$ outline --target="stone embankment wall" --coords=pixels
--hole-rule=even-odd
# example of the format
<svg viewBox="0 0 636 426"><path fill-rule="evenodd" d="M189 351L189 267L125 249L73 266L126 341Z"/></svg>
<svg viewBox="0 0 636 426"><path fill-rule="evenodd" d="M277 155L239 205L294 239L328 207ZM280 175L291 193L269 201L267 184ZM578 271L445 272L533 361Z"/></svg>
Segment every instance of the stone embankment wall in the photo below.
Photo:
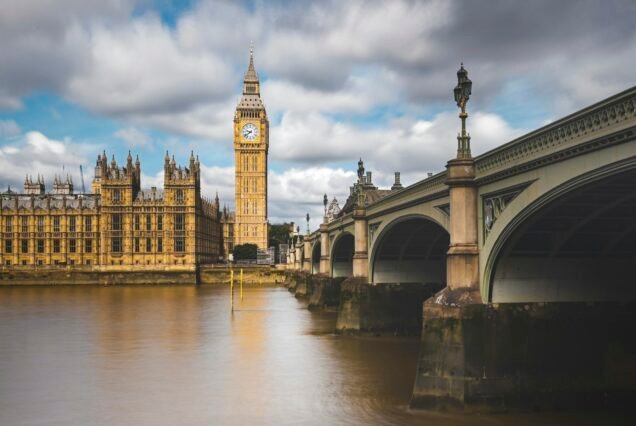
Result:
<svg viewBox="0 0 636 426"><path fill-rule="evenodd" d="M267 266L249 266L243 267L235 265L233 268L234 272L234 280L235 284L239 284L241 268L243 271L243 285L277 284L285 282L285 271ZM199 280L200 284L228 284L230 281L230 268L226 266L204 265L199 268Z"/></svg>
<svg viewBox="0 0 636 426"><path fill-rule="evenodd" d="M230 269L223 266L205 265L196 270L149 270L142 267L135 271L103 271L96 269L81 267L45 267L17 269L0 272L0 285L184 285L207 284L228 284L230 279ZM282 283L284 279L284 272L268 267L249 266L243 268L243 285ZM234 268L235 283L239 283L241 268Z"/></svg>
<svg viewBox="0 0 636 426"><path fill-rule="evenodd" d="M51 267L49 268L38 268L34 270L4 271L0 273L0 285L135 285L158 284L196 284L196 273L192 271L143 271L145 270L123 272L75 269L71 269L64 267Z"/></svg>
<svg viewBox="0 0 636 426"><path fill-rule="evenodd" d="M373 285L360 278L348 278L341 285L340 305L336 327L336 332L343 333L367 333L382 334L389 333L397 335L416 335L420 333L422 321L421 308L424 301L441 289L440 284L381 284Z"/></svg>
<svg viewBox="0 0 636 426"><path fill-rule="evenodd" d="M633 401L636 394L636 342L633 328L636 323L636 303L537 303L475 304L457 307L437 303L433 297L424 304L421 349L411 407L430 409L456 409L470 411L497 411L511 409L549 409L587 407L625 406Z"/></svg>

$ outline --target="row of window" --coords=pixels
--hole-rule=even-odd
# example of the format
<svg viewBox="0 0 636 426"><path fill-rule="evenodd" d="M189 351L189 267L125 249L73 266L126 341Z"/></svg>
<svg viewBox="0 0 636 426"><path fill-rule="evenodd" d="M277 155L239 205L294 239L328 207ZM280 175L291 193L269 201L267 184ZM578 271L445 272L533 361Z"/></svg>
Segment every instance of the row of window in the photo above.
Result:
<svg viewBox="0 0 636 426"><path fill-rule="evenodd" d="M68 222L68 232L77 232L77 227L78 221L77 216L67 216L66 218ZM21 232L29 232L30 216L20 216L20 228ZM93 216L84 216L84 221L83 232L92 232L93 224ZM36 232L45 232L45 216L36 216ZM61 216L52 216L52 232L60 232L61 226ZM5 232L9 233L13 232L13 217L9 216L4 218L4 228Z"/></svg>
<svg viewBox="0 0 636 426"><path fill-rule="evenodd" d="M258 214L258 200L244 200L243 205L243 214L250 214L250 210L251 210L251 214L256 215Z"/></svg>
<svg viewBox="0 0 636 426"><path fill-rule="evenodd" d="M111 230L116 231L123 231L123 218L121 213L116 213L111 215ZM179 213L174 215L174 231L185 231L185 214ZM134 215L134 231L141 231L141 215ZM163 215L156 215L156 231L163 231ZM145 215L145 227L146 231L152 231L152 219L151 215Z"/></svg>
<svg viewBox="0 0 636 426"><path fill-rule="evenodd" d="M145 231L152 231L152 216L148 214L149 215L145 215ZM134 228L137 232L141 230L141 215L134 215ZM159 231L163 230L163 215L157 215L156 224Z"/></svg>
<svg viewBox="0 0 636 426"><path fill-rule="evenodd" d="M258 170L258 154L243 154L243 170L247 172L248 171L257 172Z"/></svg>
<svg viewBox="0 0 636 426"><path fill-rule="evenodd" d="M139 238L134 238L133 243L134 247L133 248L135 253L142 253L142 239L144 244L146 253L152 253L152 238L147 238L143 239ZM114 253L121 253L123 249L123 242L121 237L111 237L111 251ZM181 253L185 252L185 237L174 237L174 252ZM156 253L163 253L163 238L160 237L156 239Z"/></svg>
<svg viewBox="0 0 636 426"><path fill-rule="evenodd" d="M243 236L245 237L249 237L250 229L251 231L252 237L257 237L258 235L258 225L241 225L241 226L243 230Z"/></svg>
<svg viewBox="0 0 636 426"><path fill-rule="evenodd" d="M249 190L249 184L251 181L252 187L252 192L258 192L258 178L243 178L243 192L248 194Z"/></svg>
<svg viewBox="0 0 636 426"><path fill-rule="evenodd" d="M175 192L175 202L178 204L183 204L185 200L184 194L184 190L178 188ZM120 203L122 200L122 194L120 189L113 189L112 192L112 202L115 203Z"/></svg>
<svg viewBox="0 0 636 426"><path fill-rule="evenodd" d="M122 237L113 237L111 240L111 248L113 253L119 253L123 250ZM180 236L174 238L174 252L185 252L185 237ZM4 242L4 254L12 254L14 249L13 240L7 238ZM68 239L68 253L76 253L78 248L78 241L75 239ZM23 254L29 254L29 239L22 239L20 242L20 252ZM93 253L93 239L79 240L84 242L84 253ZM52 253L61 253L61 243L60 239L52 239ZM41 239L36 240L36 253L45 253L45 240ZM153 252L152 247L152 238L145 238L145 252L149 253ZM141 238L134 238L134 252L141 253ZM159 237L156 241L156 252L163 253L163 238Z"/></svg>
<svg viewBox="0 0 636 426"><path fill-rule="evenodd" d="M13 240L7 238L4 242L4 254L13 254ZM20 242L20 252L24 254L29 253L29 239L22 239ZM92 253L93 245L93 240L91 239L79 240L84 242L84 253ZM76 253L78 246L76 239L68 239L68 251L71 253ZM41 239L36 240L36 253L45 253L45 240ZM52 249L53 253L61 253L61 244L60 239L52 239Z"/></svg>
<svg viewBox="0 0 636 426"><path fill-rule="evenodd" d="M37 259L36 262L37 265L44 265L45 263L43 259ZM11 260L6 258L5 262L5 266L6 264L7 266L11 265ZM21 262L22 265L27 265L30 263L26 260L24 258ZM73 259L69 259L68 262L71 265L75 265L75 260ZM89 259L85 259L85 264L87 265L91 265L91 260ZM54 264L57 265L63 264L58 260L54 260Z"/></svg>

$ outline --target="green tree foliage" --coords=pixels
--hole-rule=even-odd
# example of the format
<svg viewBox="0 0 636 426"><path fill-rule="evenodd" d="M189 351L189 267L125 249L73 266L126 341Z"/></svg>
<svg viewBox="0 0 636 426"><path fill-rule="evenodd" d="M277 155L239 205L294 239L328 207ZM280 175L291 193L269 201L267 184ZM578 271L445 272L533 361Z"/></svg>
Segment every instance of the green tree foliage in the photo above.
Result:
<svg viewBox="0 0 636 426"><path fill-rule="evenodd" d="M257 247L255 244L251 244L247 243L249 244L244 244L235 246L233 250L233 256L235 261L244 260L256 260L257 256Z"/></svg>
<svg viewBox="0 0 636 426"><path fill-rule="evenodd" d="M284 244L288 243L290 230L290 224L285 223L283 224L275 224L270 226L269 231L269 246Z"/></svg>
<svg viewBox="0 0 636 426"><path fill-rule="evenodd" d="M279 244L287 244L289 240L289 236L291 228L291 224L284 223L282 224L278 224L270 225L269 230L269 247L274 246L275 248L276 262L278 262L279 256Z"/></svg>

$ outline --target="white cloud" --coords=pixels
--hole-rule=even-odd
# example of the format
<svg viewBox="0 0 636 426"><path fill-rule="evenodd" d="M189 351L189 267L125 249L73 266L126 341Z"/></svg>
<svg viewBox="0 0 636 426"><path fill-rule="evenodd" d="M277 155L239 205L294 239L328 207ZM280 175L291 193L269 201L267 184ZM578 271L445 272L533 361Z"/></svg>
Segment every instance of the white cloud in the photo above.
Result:
<svg viewBox="0 0 636 426"><path fill-rule="evenodd" d="M134 127L128 127L119 130L113 135L128 143L129 146L134 147L146 147L150 146L151 138L145 133Z"/></svg>
<svg viewBox="0 0 636 426"><path fill-rule="evenodd" d="M391 122L387 126L378 128L335 122L318 113L299 114L287 113L283 116L280 126L273 127L271 139L275 141L271 148L271 155L274 160L285 161L299 161L311 163L351 161L353 165L358 156L362 156L375 169L388 175L395 170L410 173L440 170L456 151L456 137L460 122L455 113L445 112L436 115L430 120L418 120L405 118ZM523 129L514 129L498 115L482 112L475 112L469 117L468 126L472 136L473 153L478 154L502 144L523 133Z"/></svg>
<svg viewBox="0 0 636 426"><path fill-rule="evenodd" d="M0 138L9 138L13 137L17 135L21 132L20 126L13 120L0 120Z"/></svg>
<svg viewBox="0 0 636 426"><path fill-rule="evenodd" d="M35 175L39 174L44 176L47 190L51 189L52 182L55 175L70 175L78 189L81 181L79 166L88 164L88 158L96 151L96 147L67 140L62 141L52 139L37 131L31 131L20 136L16 142L0 148L0 183L9 184L13 187L21 187L24 180L25 174Z"/></svg>
<svg viewBox="0 0 636 426"><path fill-rule="evenodd" d="M90 69L71 78L68 84L68 93L71 98L99 112L120 116L160 113L167 111L186 110L199 103L226 97L233 91L227 84L232 75L227 64L211 52L192 51L180 45L171 30L164 26L156 16L148 15L134 20L131 24L114 27L102 26L93 28L90 37Z"/></svg>
<svg viewBox="0 0 636 426"><path fill-rule="evenodd" d="M30 147L33 153L41 155L46 155L48 154L56 156L63 156L66 152L66 145L62 142L50 139L41 133L36 131L30 131L25 134L25 141Z"/></svg>
<svg viewBox="0 0 636 426"><path fill-rule="evenodd" d="M393 78L389 73L380 72L350 76L339 91L328 92L313 88L305 87L287 80L269 79L263 85L263 97L270 113L292 111L296 113L316 112L337 113L353 115L362 114L370 111L375 106L400 101L397 93L391 89L393 85Z"/></svg>
<svg viewBox="0 0 636 426"><path fill-rule="evenodd" d="M164 25L146 1L102 0L40 0L16 3L0 9L0 48L4 54L0 77L0 108L20 108L22 96L40 90L54 91L92 110L124 121L127 125L150 126L178 135L204 137L217 142L231 139L231 113L238 97L237 89L246 65L249 40L256 40L256 64L265 79L262 91L272 114L321 112L340 115L343 122L373 110L377 106L421 111L442 100L448 107L457 62L465 59L475 83L475 102L485 105L496 96L511 77L530 77L540 89L532 95L557 98L545 103L548 115L566 113L634 84L630 71L636 64L636 35L629 17L633 6L626 2L609 9L593 3L551 6L555 13L545 17L543 4L533 2L513 7L501 5L488 13L471 2L433 0L424 2L338 1L256 4L249 8L237 2L200 1L176 19L174 27ZM475 21L467 38L466 21ZM603 23L612 17L610 29ZM564 47L572 54L563 56ZM565 74L562 69L576 69Z"/></svg>
<svg viewBox="0 0 636 426"><path fill-rule="evenodd" d="M201 180L202 194L209 199L213 199L217 192L220 199L221 206L226 205L230 210L234 210L234 167L227 167L205 166L203 163L201 166L202 176Z"/></svg>
<svg viewBox="0 0 636 426"><path fill-rule="evenodd" d="M270 223L277 223L292 220L296 222L303 218L307 212L319 223L322 216L322 204L323 194L327 193L331 200L335 195L343 205L350 187L355 179L355 172L325 167L311 167L305 169L293 168L280 172L270 171L268 184L269 198L269 217ZM235 191L234 184L235 174L234 167L210 167L202 164L202 195L212 199L218 191L221 206L226 205L229 209L234 210L234 203ZM149 186L144 183L144 187Z"/></svg>

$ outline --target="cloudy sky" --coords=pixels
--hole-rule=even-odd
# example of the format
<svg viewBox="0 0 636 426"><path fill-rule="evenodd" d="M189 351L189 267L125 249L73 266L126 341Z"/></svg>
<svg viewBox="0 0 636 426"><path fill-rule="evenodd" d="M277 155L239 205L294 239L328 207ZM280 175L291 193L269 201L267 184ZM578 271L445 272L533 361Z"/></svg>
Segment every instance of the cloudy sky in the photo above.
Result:
<svg viewBox="0 0 636 426"><path fill-rule="evenodd" d="M232 119L249 57L250 40L254 41L256 66L262 81L262 94L270 119L270 222L301 221L308 211L318 224L324 192L344 202L360 155L379 186L390 186L393 172L401 170L403 183L411 184L429 172L439 172L454 153L458 120L452 94L459 62L463 61L474 83L469 122L474 154L484 152L528 131L636 84L636 2L630 0L546 1L334 1L0 0L0 186L21 186L25 173L43 173L48 185L63 166L79 184L79 165L83 165L88 186L96 156L103 148L123 162L129 148L142 159L143 187L162 185L162 159L166 148L183 164L193 149L202 160L204 193L212 198L217 190L223 203L233 207Z"/></svg>

